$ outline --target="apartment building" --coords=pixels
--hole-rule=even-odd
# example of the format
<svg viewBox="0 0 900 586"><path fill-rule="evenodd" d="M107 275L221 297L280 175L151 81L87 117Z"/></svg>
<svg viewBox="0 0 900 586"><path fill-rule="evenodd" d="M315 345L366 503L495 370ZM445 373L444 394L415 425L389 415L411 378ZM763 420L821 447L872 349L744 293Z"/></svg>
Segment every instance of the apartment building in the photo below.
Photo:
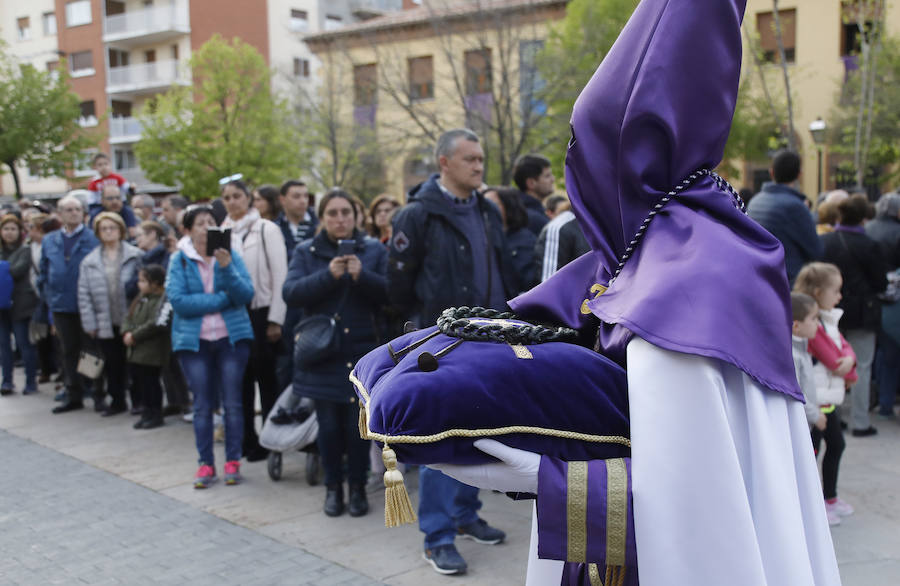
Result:
<svg viewBox="0 0 900 586"><path fill-rule="evenodd" d="M547 37L550 24L563 19L567 0L493 0L477 2L462 0L425 0L406 4L407 9L334 30L308 35L305 42L330 69L349 99L336 95L341 117L374 129L379 145L402 147L383 151L386 188L390 193L405 194L409 188L426 179L435 168L433 159L434 139L421 136L423 127L429 127L431 135L442 129L465 126L481 132L499 119L507 116L509 132L516 132L515 125L546 106L537 102L536 91L542 83L534 59ZM494 108L502 99L501 115Z"/></svg>
<svg viewBox="0 0 900 586"><path fill-rule="evenodd" d="M62 56L66 58L73 91L82 98L82 126L99 128L104 139L97 149L110 154L115 168L142 191L166 190L165 186L151 185L141 172L133 147L143 133L137 115L149 99L175 84L192 85L192 78L188 63L192 53L216 33L228 38L238 37L257 48L277 74L272 89L289 95L305 86L315 86L320 63L302 39L307 34L333 29L402 8L402 0L3 0L0 4L0 36L15 57L43 69L56 69ZM93 172L85 167L66 179L33 177L23 168L23 192L30 196L55 195L86 182ZM15 193L8 173L1 179L0 194Z"/></svg>
<svg viewBox="0 0 900 586"><path fill-rule="evenodd" d="M856 18L852 5L859 3L836 0L780 0L779 7L782 35L792 90L795 125L795 138L803 159L802 188L808 196L814 197L819 189L818 152L809 130L810 124L820 118L828 125L831 111L846 79L858 66L858 42ZM773 4L771 0L748 0L744 22L747 28L758 35L763 61L762 68L772 90L783 92L784 85L774 29ZM758 188L762 180L768 180L767 161L748 161L744 163L741 181L735 182L750 188ZM833 189L841 157L831 152L827 143L823 145L822 190ZM886 34L892 36L900 35L900 7L894 2L887 2L885 18ZM755 65L745 40L744 74L752 72Z"/></svg>

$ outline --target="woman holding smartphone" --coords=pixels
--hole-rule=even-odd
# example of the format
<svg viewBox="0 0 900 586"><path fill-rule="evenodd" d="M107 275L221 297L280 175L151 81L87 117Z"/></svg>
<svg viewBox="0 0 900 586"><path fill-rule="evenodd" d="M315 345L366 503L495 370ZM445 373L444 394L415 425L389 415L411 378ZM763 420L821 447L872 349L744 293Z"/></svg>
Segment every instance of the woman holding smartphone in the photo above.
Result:
<svg viewBox="0 0 900 586"><path fill-rule="evenodd" d="M277 357L281 348L282 326L285 320L286 308L281 291L287 272L287 251L281 230L276 224L260 216L260 212L253 205L253 198L247 186L240 179L233 179L222 185L221 198L228 214L221 226L231 229L234 245L243 258L252 281L255 293L248 307L253 333L250 358L243 380L242 397L245 416L244 423L243 455L249 462L265 459L268 452L260 446L255 424L255 404L256 386L258 382L263 422L277 399L280 391L277 381Z"/></svg>
<svg viewBox="0 0 900 586"><path fill-rule="evenodd" d="M386 280L387 252L383 244L356 228L358 212L350 195L339 189L333 189L324 195L318 209L322 228L314 238L300 244L294 252L283 288L283 297L288 305L302 309L304 318L316 315L337 316L337 332L340 344L336 353L311 365L300 356L294 365L293 392L315 400L319 429L317 442L325 473L326 497L324 512L329 516L338 516L344 512L342 458L346 453L348 462L349 510L350 516L362 516L368 512L365 488L367 478L369 441L360 439L358 428L358 404L348 376L355 362L378 344L383 328L378 310L387 300Z"/></svg>
<svg viewBox="0 0 900 586"><path fill-rule="evenodd" d="M178 251L171 257L166 283L166 293L173 309L172 334L172 348L180 363L194 396L194 410L193 423L199 459L199 468L195 478L195 489L207 488L216 478L213 450L213 409L219 392L224 409L225 437L225 482L230 485L239 483L244 417L241 399L242 380L249 355L253 333L246 306L253 299L254 287L239 252L219 248L211 252L207 248L207 231L216 226L210 205L193 205L186 209L182 223L188 234L178 242Z"/></svg>

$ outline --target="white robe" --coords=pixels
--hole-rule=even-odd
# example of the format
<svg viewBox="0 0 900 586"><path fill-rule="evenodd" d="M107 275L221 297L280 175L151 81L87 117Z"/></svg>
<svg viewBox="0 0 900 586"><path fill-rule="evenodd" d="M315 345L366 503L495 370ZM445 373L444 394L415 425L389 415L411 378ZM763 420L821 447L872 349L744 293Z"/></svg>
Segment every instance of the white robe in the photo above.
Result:
<svg viewBox="0 0 900 586"><path fill-rule="evenodd" d="M785 395L766 390L737 368L720 360L667 351L636 337L628 344L627 359L632 447L632 481L636 543L641 586L686 585L770 586L839 585L840 580L808 427L802 405ZM560 584L562 563L536 558L536 527L533 527L527 586Z"/></svg>

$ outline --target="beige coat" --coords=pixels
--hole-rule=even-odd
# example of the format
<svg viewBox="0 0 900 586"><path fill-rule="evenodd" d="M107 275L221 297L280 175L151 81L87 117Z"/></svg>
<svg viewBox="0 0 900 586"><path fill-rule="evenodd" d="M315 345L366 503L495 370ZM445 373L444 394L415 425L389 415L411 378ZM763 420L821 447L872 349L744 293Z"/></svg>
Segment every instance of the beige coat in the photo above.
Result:
<svg viewBox="0 0 900 586"><path fill-rule="evenodd" d="M240 222L234 222L227 217L222 226L232 228L232 246L241 254L251 278L255 292L250 308L254 309L269 307L268 322L283 325L286 311L286 305L282 297L282 289L287 273L287 251L283 236L279 227L271 221L260 218L256 210L252 208Z"/></svg>

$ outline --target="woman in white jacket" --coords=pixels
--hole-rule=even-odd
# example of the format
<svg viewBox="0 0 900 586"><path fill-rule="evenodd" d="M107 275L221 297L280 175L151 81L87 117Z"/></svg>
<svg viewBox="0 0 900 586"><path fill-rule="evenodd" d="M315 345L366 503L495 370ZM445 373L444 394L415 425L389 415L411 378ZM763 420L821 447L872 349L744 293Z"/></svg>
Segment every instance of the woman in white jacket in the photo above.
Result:
<svg viewBox="0 0 900 586"><path fill-rule="evenodd" d="M255 427L255 382L259 385L263 421L276 401L279 391L276 378L276 359L279 352L286 307L281 295L281 291L287 272L287 251L280 228L271 221L263 219L253 205L249 188L239 179L223 184L221 196L228 214L222 226L232 228L232 246L241 253L253 283L255 294L248 309L254 336L252 347L243 382L244 433L243 455L249 462L265 459L267 452L260 445Z"/></svg>

